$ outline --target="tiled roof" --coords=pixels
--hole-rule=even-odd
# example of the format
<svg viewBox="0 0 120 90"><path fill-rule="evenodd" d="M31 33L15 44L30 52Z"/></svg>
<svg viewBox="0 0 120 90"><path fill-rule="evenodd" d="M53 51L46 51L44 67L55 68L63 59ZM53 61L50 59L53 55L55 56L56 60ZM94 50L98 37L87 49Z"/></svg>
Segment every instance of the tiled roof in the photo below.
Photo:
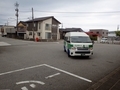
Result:
<svg viewBox="0 0 120 90"><path fill-rule="evenodd" d="M17 24L22 23L25 27L26 25L27 24L23 21L21 21Z"/></svg>
<svg viewBox="0 0 120 90"><path fill-rule="evenodd" d="M1 28L3 25L0 25Z"/></svg>
<svg viewBox="0 0 120 90"><path fill-rule="evenodd" d="M50 16L46 17L34 18L34 21L34 22L43 21L47 19L52 18L58 22L59 24L60 22L56 19L53 17L55 16ZM32 22L33 20L29 20L24 22L28 23L26 22Z"/></svg>
<svg viewBox="0 0 120 90"><path fill-rule="evenodd" d="M90 32L84 32L89 35L101 36L102 35Z"/></svg>
<svg viewBox="0 0 120 90"><path fill-rule="evenodd" d="M61 31L78 31L82 32L84 31L80 28L66 28L64 29L58 29Z"/></svg>

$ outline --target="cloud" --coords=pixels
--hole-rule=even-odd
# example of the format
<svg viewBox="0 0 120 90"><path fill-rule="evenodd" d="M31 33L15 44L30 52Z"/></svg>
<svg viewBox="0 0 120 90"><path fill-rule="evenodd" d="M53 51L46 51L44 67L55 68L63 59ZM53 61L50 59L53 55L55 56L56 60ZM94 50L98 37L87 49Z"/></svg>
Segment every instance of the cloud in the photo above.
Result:
<svg viewBox="0 0 120 90"><path fill-rule="evenodd" d="M84 29L97 28L106 28L110 30L116 29L116 27L120 22L119 17L120 19L120 12L106 13L99 13L100 12L105 12L120 11L119 5L120 1L120 0L74 0L76 1L72 0L20 0L19 2L18 0L19 6L19 20L28 20L29 17L30 19L32 15L32 11L31 10L33 6L34 10L34 17L39 18L37 17L50 16L56 16L54 17L62 23L63 23L64 27L80 27ZM15 5L16 0L1 0L0 7L0 24L3 24L7 22L8 18L16 18L15 13L15 8L14 3ZM15 19L11 24L16 24L16 23ZM99 12L97 13L95 12Z"/></svg>

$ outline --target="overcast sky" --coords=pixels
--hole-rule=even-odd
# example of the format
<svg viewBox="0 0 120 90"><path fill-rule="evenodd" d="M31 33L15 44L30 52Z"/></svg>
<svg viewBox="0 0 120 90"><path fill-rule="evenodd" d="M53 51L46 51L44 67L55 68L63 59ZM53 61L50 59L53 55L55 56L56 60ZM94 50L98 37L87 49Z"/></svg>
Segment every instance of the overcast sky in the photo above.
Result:
<svg viewBox="0 0 120 90"><path fill-rule="evenodd" d="M89 31L89 29L107 29L111 31L115 30L117 29L117 25L120 25L120 0L17 0L19 1L13 0L0 0L0 25L4 25L8 22L9 25L16 25L15 7L14 5L17 1L19 4L19 21L23 21L28 20L32 17L32 6L34 9L34 17L36 18L40 17L53 16L59 21L62 23L64 28L73 28L71 27L81 28L86 31Z"/></svg>

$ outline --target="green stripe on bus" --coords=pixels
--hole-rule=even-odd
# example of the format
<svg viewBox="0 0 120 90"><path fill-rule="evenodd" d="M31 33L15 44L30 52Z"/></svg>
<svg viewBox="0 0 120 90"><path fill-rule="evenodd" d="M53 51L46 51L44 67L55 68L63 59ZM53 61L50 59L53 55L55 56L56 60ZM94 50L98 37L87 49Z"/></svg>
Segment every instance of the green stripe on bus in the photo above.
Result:
<svg viewBox="0 0 120 90"><path fill-rule="evenodd" d="M89 48L93 47L93 45L89 45Z"/></svg>
<svg viewBox="0 0 120 90"><path fill-rule="evenodd" d="M74 46L73 45L69 43L67 45L68 49L72 49L70 48Z"/></svg>

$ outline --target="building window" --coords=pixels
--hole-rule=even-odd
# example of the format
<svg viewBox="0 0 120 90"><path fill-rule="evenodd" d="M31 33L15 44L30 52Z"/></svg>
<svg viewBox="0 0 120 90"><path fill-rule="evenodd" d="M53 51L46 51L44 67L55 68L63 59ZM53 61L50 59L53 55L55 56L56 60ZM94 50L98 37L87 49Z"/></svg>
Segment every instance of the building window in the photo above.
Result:
<svg viewBox="0 0 120 90"><path fill-rule="evenodd" d="M29 25L30 24L26 24L27 28Z"/></svg>
<svg viewBox="0 0 120 90"><path fill-rule="evenodd" d="M39 37L41 34L40 32L37 33Z"/></svg>
<svg viewBox="0 0 120 90"><path fill-rule="evenodd" d="M51 39L51 33L47 32L45 34L46 39Z"/></svg>
<svg viewBox="0 0 120 90"><path fill-rule="evenodd" d="M103 33L104 35L104 32Z"/></svg>
<svg viewBox="0 0 120 90"><path fill-rule="evenodd" d="M50 24L45 24L45 30L50 30Z"/></svg>
<svg viewBox="0 0 120 90"><path fill-rule="evenodd" d="M29 32L29 35L32 35L32 32Z"/></svg>
<svg viewBox="0 0 120 90"><path fill-rule="evenodd" d="M99 32L95 32L98 34L99 34Z"/></svg>
<svg viewBox="0 0 120 90"><path fill-rule="evenodd" d="M57 27L57 25L56 24L52 24L52 27Z"/></svg>

